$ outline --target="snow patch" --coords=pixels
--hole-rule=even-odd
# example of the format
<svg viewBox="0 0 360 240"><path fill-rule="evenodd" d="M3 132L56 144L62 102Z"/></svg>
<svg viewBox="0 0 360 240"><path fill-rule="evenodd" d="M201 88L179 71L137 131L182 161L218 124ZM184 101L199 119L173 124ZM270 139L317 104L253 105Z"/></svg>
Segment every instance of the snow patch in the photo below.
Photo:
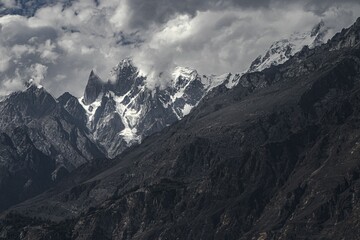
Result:
<svg viewBox="0 0 360 240"><path fill-rule="evenodd" d="M285 63L292 56L296 53L302 50L303 46L307 46L310 48L314 48L324 42L329 38L328 33L329 28L325 27L323 22L316 25L312 31L301 33L297 32L292 34L288 39L283 39L272 44L265 56L259 56L258 59L260 62L248 71L251 72L261 71L273 65L277 65Z"/></svg>
<svg viewBox="0 0 360 240"><path fill-rule="evenodd" d="M190 104L185 104L184 109L183 107L182 112L183 116L188 115L194 106L188 105Z"/></svg>
<svg viewBox="0 0 360 240"><path fill-rule="evenodd" d="M231 74L228 73L221 75L218 76L216 75L211 75L210 78L207 78L210 80L207 86L206 91L207 89L206 94L212 90L212 89L217 87L222 84L229 78Z"/></svg>
<svg viewBox="0 0 360 240"><path fill-rule="evenodd" d="M175 83L178 79L180 77L184 78L189 80L195 78L197 75L197 71L188 67L178 67L180 66L176 67L172 74L172 76Z"/></svg>
<svg viewBox="0 0 360 240"><path fill-rule="evenodd" d="M84 97L80 97L78 100L78 101L82 107L83 107L86 112L88 119L88 125L89 125L93 122L96 111L101 105L101 98L96 99L93 103L89 105L85 105L84 101Z"/></svg>
<svg viewBox="0 0 360 240"><path fill-rule="evenodd" d="M136 99L137 95L126 105L122 101L127 97L129 93L126 94L122 96L116 96L115 93L111 92L110 93L116 104L116 110L120 117L125 127L119 134L123 137L125 141L129 144L135 141L135 142L139 142L141 141L141 137L137 132L137 127L141 118L141 108L138 110L131 108L134 99ZM141 90L139 93L140 94Z"/></svg>

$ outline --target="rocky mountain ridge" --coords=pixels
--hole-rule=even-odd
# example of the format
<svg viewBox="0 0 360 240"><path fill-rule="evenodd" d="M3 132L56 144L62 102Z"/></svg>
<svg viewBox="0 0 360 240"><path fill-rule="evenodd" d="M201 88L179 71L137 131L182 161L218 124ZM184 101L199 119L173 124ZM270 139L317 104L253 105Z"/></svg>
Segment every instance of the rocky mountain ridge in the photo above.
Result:
<svg viewBox="0 0 360 240"><path fill-rule="evenodd" d="M0 102L0 130L2 134L2 140L1 149L2 153L0 166L2 174L0 176L0 192L4 201L0 201L0 210L6 208L10 203L14 204L21 200L27 199L22 195L32 196L53 185L73 170L95 158L102 158L105 156L90 138L87 131L82 122L86 119L77 119L75 114L70 114L71 98L67 98L64 109L59 102L64 101L63 96L58 100L54 98L42 87L31 83L26 90L14 93L8 96ZM80 108L75 109L74 112L81 115L82 108L79 104ZM9 194L6 189L12 188L13 194ZM74 102L75 106L77 102L76 98Z"/></svg>
<svg viewBox="0 0 360 240"><path fill-rule="evenodd" d="M87 124L96 141L109 157L115 157L131 145L140 143L143 138L161 130L186 116L195 107L214 89L222 85L230 89L238 84L243 73L235 74L230 73L219 76L212 75L208 76L199 74L196 70L185 67L178 67L174 69L170 83L165 89L158 87L154 89L147 86L146 79L140 72L131 59L125 59L113 69L109 80L104 81L92 71L89 78L83 97L78 100L86 111L88 120ZM293 34L289 39L279 41L271 45L265 56L254 61L247 72L255 72L271 66L283 63L308 44L311 49L323 43L328 29L322 21L309 32Z"/></svg>
<svg viewBox="0 0 360 240"><path fill-rule="evenodd" d="M272 44L269 49L264 56L261 55L254 60L249 68L248 72L252 72L261 71L273 65L277 65L281 64L285 62L296 53L300 51L304 46L308 46L310 48L314 48L317 46L319 46L325 42L329 28L325 24L323 20L319 24L315 25L311 31L302 33L297 32L292 34L289 38L280 40Z"/></svg>
<svg viewBox="0 0 360 240"><path fill-rule="evenodd" d="M189 113L192 108L196 106L209 91L223 83L225 79L220 79L217 77L200 76L197 71L189 68L177 67L173 74L173 79L169 85L163 89L159 87L151 89L146 86L146 78L140 75L139 71L130 59L125 59L113 70L112 74L114 80L102 81L93 71L91 74L83 96L78 100L86 111L88 120L87 125L93 134L98 143L105 149L110 157L114 157L133 144L139 143L143 138L161 130L179 120Z"/></svg>

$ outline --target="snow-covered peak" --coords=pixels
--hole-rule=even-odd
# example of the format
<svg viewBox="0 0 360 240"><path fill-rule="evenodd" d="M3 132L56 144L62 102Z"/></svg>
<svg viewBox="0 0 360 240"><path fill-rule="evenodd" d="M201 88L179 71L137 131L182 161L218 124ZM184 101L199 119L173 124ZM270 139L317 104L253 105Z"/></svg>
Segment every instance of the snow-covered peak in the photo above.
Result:
<svg viewBox="0 0 360 240"><path fill-rule="evenodd" d="M116 65L111 71L109 75L109 80L112 82L116 82L123 73L126 72L136 73L138 71L136 66L131 58L125 58Z"/></svg>
<svg viewBox="0 0 360 240"><path fill-rule="evenodd" d="M188 67L178 67L180 66L176 67L172 74L172 77L175 82L179 77L190 80L196 78L198 74L196 70Z"/></svg>
<svg viewBox="0 0 360 240"><path fill-rule="evenodd" d="M296 53L300 51L304 46L308 46L309 48L313 48L320 45L326 41L328 36L327 35L329 28L325 26L325 24L322 20L319 24L315 25L311 31L301 33L297 32L292 34L288 38L280 40L272 44L269 49L264 56L261 55L253 61L248 71L248 72L252 72L261 71L273 65L277 65L281 64L285 62L292 56Z"/></svg>
<svg viewBox="0 0 360 240"><path fill-rule="evenodd" d="M79 102L86 112L89 130L93 133L94 140L103 146L108 152L109 156L120 153L124 148L140 141L143 137L158 131L189 114L192 109L214 88L225 82L229 74L219 76L211 75L209 76L201 75L194 69L187 67L177 67L173 70L168 79L169 83L166 88L148 88L145 82L157 79L147 79L139 73L140 69L135 66L131 59L124 59L112 71L113 80L106 82L100 81L100 78L93 73L90 74L88 86L83 97L79 98Z"/></svg>

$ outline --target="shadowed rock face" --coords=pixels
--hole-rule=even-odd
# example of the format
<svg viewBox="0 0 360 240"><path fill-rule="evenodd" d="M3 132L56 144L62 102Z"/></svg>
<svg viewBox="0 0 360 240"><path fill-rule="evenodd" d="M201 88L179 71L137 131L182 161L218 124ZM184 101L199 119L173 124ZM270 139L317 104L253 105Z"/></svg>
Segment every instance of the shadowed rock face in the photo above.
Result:
<svg viewBox="0 0 360 240"><path fill-rule="evenodd" d="M142 144L123 153L102 171L90 166L75 171L60 187L21 204L12 210L11 214L2 216L0 236L33 239L117 239L329 239L356 239L359 234L360 186L359 146L360 142L360 45L351 39L359 39L359 20L353 27L340 33L326 45L312 49L305 48L284 64L259 72L244 75L235 88L228 90L222 86L215 89L184 119L159 133L145 139ZM47 220L36 220L36 216Z"/></svg>
<svg viewBox="0 0 360 240"><path fill-rule="evenodd" d="M0 211L23 200L36 195L53 186L73 170L95 158L105 156L91 140L85 127L86 119L85 111L74 97L69 94L64 94L56 101L46 90L39 86L31 85L25 91L13 93L0 103L0 126L1 138L0 147L1 151L0 162Z"/></svg>
<svg viewBox="0 0 360 240"><path fill-rule="evenodd" d="M84 96L84 103L87 105L93 103L98 97L103 90L104 83L101 80L92 70L91 72L85 89Z"/></svg>
<svg viewBox="0 0 360 240"><path fill-rule="evenodd" d="M87 121L86 113L76 97L72 96L70 93L66 92L57 99L57 100L61 106L63 106L66 111L76 120L79 126L85 126Z"/></svg>
<svg viewBox="0 0 360 240"><path fill-rule="evenodd" d="M5 133L0 134L0 150L1 154L0 159L0 204L0 210L3 210L12 205L40 193L52 185L53 180L51 175L55 168L55 161L48 156L44 155L42 152L35 148L28 135L27 129L21 128L15 128L11 138Z"/></svg>

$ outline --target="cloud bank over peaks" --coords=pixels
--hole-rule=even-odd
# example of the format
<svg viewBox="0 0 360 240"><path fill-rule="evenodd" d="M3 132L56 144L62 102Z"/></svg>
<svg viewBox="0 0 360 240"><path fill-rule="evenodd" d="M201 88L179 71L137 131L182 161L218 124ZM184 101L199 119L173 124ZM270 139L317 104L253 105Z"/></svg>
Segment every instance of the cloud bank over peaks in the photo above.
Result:
<svg viewBox="0 0 360 240"><path fill-rule="evenodd" d="M170 20L160 29L152 34L148 39L134 54L134 62L149 75L155 77L165 70L170 70L177 66L186 66L194 68L203 74L222 74L228 72L236 73L246 70L255 58L266 51L274 41L289 37L296 30L302 32L310 31L316 24L323 20L329 29L327 38L331 37L342 28L351 25L357 16L348 8L331 8L320 16L311 12L307 12L297 6L288 6L288 8L276 8L265 10L244 10L238 9L232 10L199 12L194 18L188 15L180 15ZM164 85L163 80L159 79L151 85Z"/></svg>
<svg viewBox="0 0 360 240"><path fill-rule="evenodd" d="M318 1L307 1L264 0L260 1L240 0L179 1L175 0L76 0L57 1L49 0L49 4L32 6L35 12L32 16L9 15L0 16L0 96L23 88L24 83L32 78L56 96L68 91L77 96L81 96L92 68L104 80L108 79L112 68L126 57L131 57L142 75L147 76L147 84L150 88L166 86L171 78L171 74L176 66L185 66L197 69L200 74L221 74L229 72L234 73L244 71L259 54L263 54L273 42L286 37L295 31L308 31L323 19L326 25L333 29L332 34L353 23L360 14L360 7L358 1L334 1L330 0ZM8 12L13 8L21 7L18 1L0 1L0 10L6 8ZM28 3L44 2L35 0Z"/></svg>

